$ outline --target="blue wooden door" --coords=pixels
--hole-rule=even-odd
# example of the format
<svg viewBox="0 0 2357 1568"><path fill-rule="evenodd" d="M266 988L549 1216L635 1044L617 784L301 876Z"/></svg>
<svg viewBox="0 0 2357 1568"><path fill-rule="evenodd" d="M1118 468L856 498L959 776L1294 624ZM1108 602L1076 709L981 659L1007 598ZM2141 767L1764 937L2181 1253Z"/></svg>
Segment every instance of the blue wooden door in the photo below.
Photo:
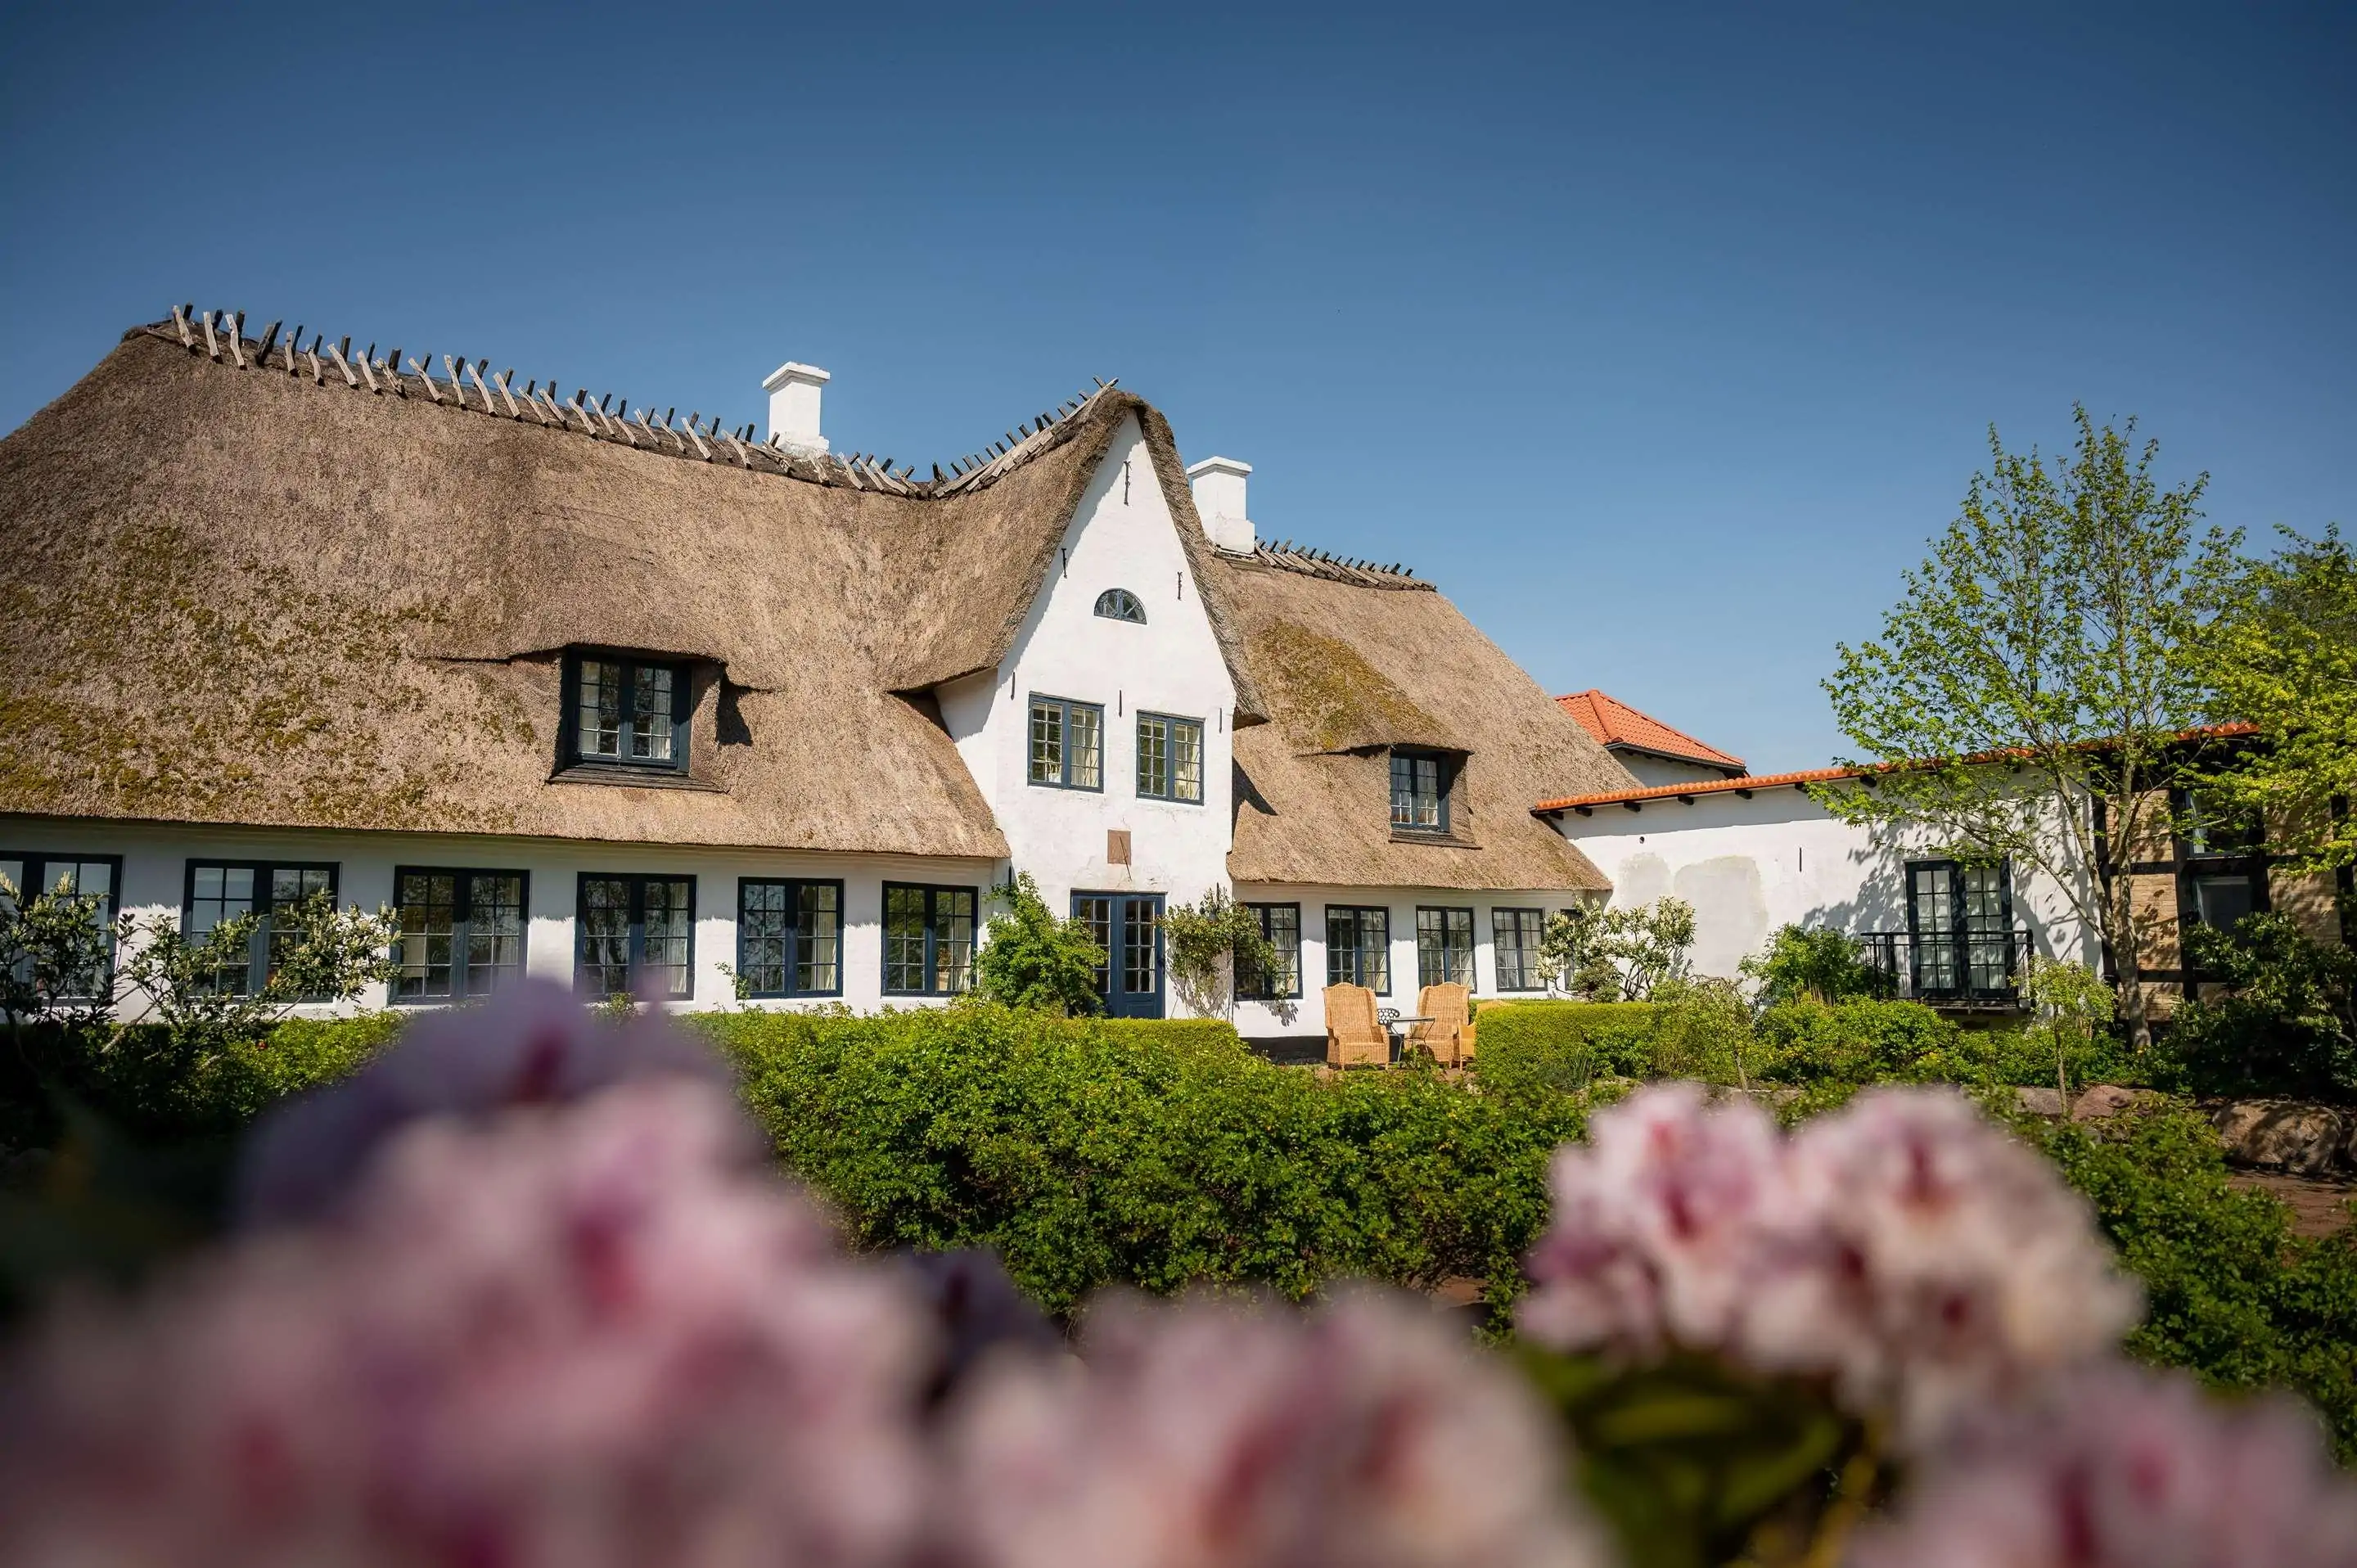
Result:
<svg viewBox="0 0 2357 1568"><path fill-rule="evenodd" d="M1108 960L1098 971L1098 989L1109 1016L1163 1018L1166 989L1161 896L1153 894L1076 892L1071 900L1072 916L1084 922Z"/></svg>

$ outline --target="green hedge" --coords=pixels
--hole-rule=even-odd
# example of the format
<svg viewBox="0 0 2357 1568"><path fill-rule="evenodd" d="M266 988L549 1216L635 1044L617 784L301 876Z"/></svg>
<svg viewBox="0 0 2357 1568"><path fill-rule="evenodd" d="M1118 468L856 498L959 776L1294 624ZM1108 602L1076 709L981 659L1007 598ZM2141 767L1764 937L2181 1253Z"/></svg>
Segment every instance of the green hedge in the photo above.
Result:
<svg viewBox="0 0 2357 1568"><path fill-rule="evenodd" d="M1478 1095L1428 1070L1343 1075L1331 1081L1233 1049L1168 1048L1160 1035L1200 1047L1210 1031L1149 1031L1103 1021L1069 1021L974 1003L871 1015L733 1013L695 1019L737 1062L748 1103L770 1130L785 1165L833 1202L861 1244L991 1248L1033 1297L1060 1314L1108 1283L1168 1292L1195 1281L1261 1283L1297 1298L1335 1276L1363 1275L1423 1286L1457 1275L1482 1279L1507 1295L1545 1214L1544 1172L1552 1148L1581 1132L1579 1109L1565 1097Z"/></svg>
<svg viewBox="0 0 2357 1568"><path fill-rule="evenodd" d="M1093 1020L1095 1026L1117 1039L1128 1040L1143 1047L1244 1050L1243 1042L1232 1024L1222 1019L1161 1019L1103 1018Z"/></svg>
<svg viewBox="0 0 2357 1568"><path fill-rule="evenodd" d="M1647 1076L1652 1066L1661 1010L1650 1003L1596 1003L1564 1001L1485 1003L1477 1015L1476 1073L1484 1086L1498 1090L1577 1091L1601 1076Z"/></svg>
<svg viewBox="0 0 2357 1568"><path fill-rule="evenodd" d="M2216 1133L2203 1117L2174 1110L2107 1122L2048 1124L2020 1118L2020 1131L2040 1145L2093 1205L2100 1222L2126 1266L2141 1278L2147 1296L2147 1320L2129 1337L2129 1349L2157 1363L2189 1368L2215 1386L2244 1391L2282 1385L2303 1394L2323 1415L2344 1465L2357 1460L2357 1228L2319 1240L2291 1236L2287 1208L2266 1194L2231 1187Z"/></svg>
<svg viewBox="0 0 2357 1568"><path fill-rule="evenodd" d="M176 1047L163 1027L149 1025L75 1030L38 1024L16 1032L16 1048L0 1051L0 1145L22 1148L48 1147L59 1137L60 1095L138 1140L164 1144L231 1136L275 1099L348 1075L393 1038L404 1021L398 1013L379 1012L341 1019L293 1019L278 1025L264 1040L199 1057Z"/></svg>

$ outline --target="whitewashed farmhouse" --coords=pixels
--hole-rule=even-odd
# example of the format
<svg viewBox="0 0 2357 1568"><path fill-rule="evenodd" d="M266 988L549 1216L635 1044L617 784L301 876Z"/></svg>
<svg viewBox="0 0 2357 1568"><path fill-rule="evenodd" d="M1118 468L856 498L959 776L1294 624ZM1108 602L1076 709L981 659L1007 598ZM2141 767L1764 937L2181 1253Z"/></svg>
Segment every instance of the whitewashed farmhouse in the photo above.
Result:
<svg viewBox="0 0 2357 1568"><path fill-rule="evenodd" d="M401 977L371 1002L433 1006L527 972L703 1007L730 1000L733 970L760 1005L925 1004L966 990L991 887L1018 870L1096 928L1112 957L1102 983L1114 1014L1183 1012L1165 976L1161 911L1221 886L1254 907L1286 961L1236 1006L1247 1036L1318 1036L1324 983L1359 982L1405 1007L1424 983L1464 981L1481 995L1539 989L1534 954L1544 913L1609 891L1590 855L1533 811L1535 802L1635 788L1630 770L1414 574L1263 542L1245 510L1247 466L1213 456L1187 468L1163 416L1130 392L1101 386L930 473L830 447L819 419L826 373L790 363L769 380L770 430L726 430L453 360L248 331L242 317L176 315L138 329L0 449L0 872L45 887L63 877L133 913L169 912L191 930L325 886L342 901L399 911Z"/></svg>

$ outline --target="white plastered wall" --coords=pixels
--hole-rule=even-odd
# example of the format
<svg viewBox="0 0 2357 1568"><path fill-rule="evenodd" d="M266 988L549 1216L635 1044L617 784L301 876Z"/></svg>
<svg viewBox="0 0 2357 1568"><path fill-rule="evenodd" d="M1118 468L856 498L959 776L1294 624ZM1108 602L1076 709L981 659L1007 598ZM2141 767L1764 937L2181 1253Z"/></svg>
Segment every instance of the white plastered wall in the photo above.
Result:
<svg viewBox="0 0 2357 1568"><path fill-rule="evenodd" d="M1647 800L1634 812L1619 804L1597 805L1587 817L1566 811L1551 819L1613 881L1613 905L1634 907L1672 894L1695 906L1695 970L1697 973L1735 978L1741 959L1760 950L1772 931L1789 923L1858 933L1907 930L1904 865L1910 858L1933 858L1937 852L1926 832L1902 834L1889 846L1878 846L1867 830L1841 822L1799 789L1786 785L1760 788L1748 799L1731 789ZM2012 866L2013 912L2043 955L2092 963L2098 953L2060 885L2018 862Z"/></svg>
<svg viewBox="0 0 2357 1568"><path fill-rule="evenodd" d="M736 965L739 877L834 878L844 883L844 973L840 998L759 1000L749 1005L789 1008L843 1003L857 1009L931 1004L938 999L883 994L882 889L885 881L970 887L984 896L996 867L988 861L873 855L860 856L454 835L371 834L168 826L0 816L0 850L122 857L119 909L144 922L155 914L180 918L189 860L326 863L337 865L339 903L371 908L392 903L396 866L521 871L529 876L526 972L569 985L574 975L577 878L587 872L657 874L694 878L694 994L673 1006L705 1009L732 1003L735 992L721 965ZM371 986L353 1006L385 1006L385 986Z"/></svg>
<svg viewBox="0 0 2357 1568"><path fill-rule="evenodd" d="M1225 858L1230 845L1233 684L1199 595L1137 421L1125 419L1076 508L1042 590L998 671L946 684L938 692L944 720L1008 842L1015 868L1031 874L1051 909L1062 915L1074 890L1157 892L1173 902L1190 902L1225 881ZM1103 708L1103 788L1094 792L1035 785L1028 781L1028 711L1033 695L1098 703ZM1204 799L1199 805L1141 798L1136 789L1135 726L1140 711L1201 721L1204 739ZM1128 589L1143 603L1144 626L1096 616L1097 597L1112 587ZM1108 861L1108 832L1130 832L1130 865ZM1187 1010L1174 989L1167 1001L1173 1016Z"/></svg>

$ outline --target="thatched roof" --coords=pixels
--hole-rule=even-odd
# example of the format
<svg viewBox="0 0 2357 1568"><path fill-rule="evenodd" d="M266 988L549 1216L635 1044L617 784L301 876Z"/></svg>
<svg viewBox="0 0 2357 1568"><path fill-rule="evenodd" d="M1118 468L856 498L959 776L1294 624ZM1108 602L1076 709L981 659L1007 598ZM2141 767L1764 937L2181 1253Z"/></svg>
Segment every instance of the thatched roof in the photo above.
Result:
<svg viewBox="0 0 2357 1568"><path fill-rule="evenodd" d="M1626 786L1626 775L1442 598L1408 575L1283 549L1225 557L1205 539L1168 424L1138 398L1102 385L928 478L877 459L791 452L693 422L683 427L444 361L445 376L317 340L308 348L177 316L135 331L69 392L0 445L0 811L274 826L498 832L568 838L1001 858L1007 846L933 707L930 686L997 663L1012 644L1090 478L1129 418L1138 420L1235 682L1243 791L1232 869L1242 879L1511 887L1602 886L1581 854L1528 813L1533 800ZM676 654L702 670L689 779L628 786L554 778L563 650L585 645ZM1468 750L1464 845L1391 843L1380 747L1397 742Z"/></svg>
<svg viewBox="0 0 2357 1568"><path fill-rule="evenodd" d="M1632 779L1521 669L1426 583L1399 574L1263 550L1252 558L1222 554L1218 566L1226 599L1245 641L1247 661L1268 703L1269 724L1236 735L1237 808L1230 874L1240 881L1352 886L1607 890L1609 882L1578 849L1531 813L1531 802L1552 796L1630 787ZM1451 802L1452 833L1441 842L1394 834L1389 827L1389 747L1397 744L1466 754Z"/></svg>
<svg viewBox="0 0 2357 1568"><path fill-rule="evenodd" d="M922 688L996 661L1010 644L1088 478L1128 415L1142 421L1164 486L1199 556L1209 558L1165 422L1133 395L1104 388L986 460L922 483L868 461L786 454L726 432L623 423L581 401L541 402L503 382L433 378L262 341L165 325L135 330L78 384L0 445L0 811L271 825L491 832L565 837L996 857L1006 844ZM662 787L553 781L562 650L584 644L696 658L716 673L697 711L696 779ZM1240 725L1258 722L1250 677L1237 665ZM1230 643L1224 607L1208 586L1204 602Z"/></svg>

